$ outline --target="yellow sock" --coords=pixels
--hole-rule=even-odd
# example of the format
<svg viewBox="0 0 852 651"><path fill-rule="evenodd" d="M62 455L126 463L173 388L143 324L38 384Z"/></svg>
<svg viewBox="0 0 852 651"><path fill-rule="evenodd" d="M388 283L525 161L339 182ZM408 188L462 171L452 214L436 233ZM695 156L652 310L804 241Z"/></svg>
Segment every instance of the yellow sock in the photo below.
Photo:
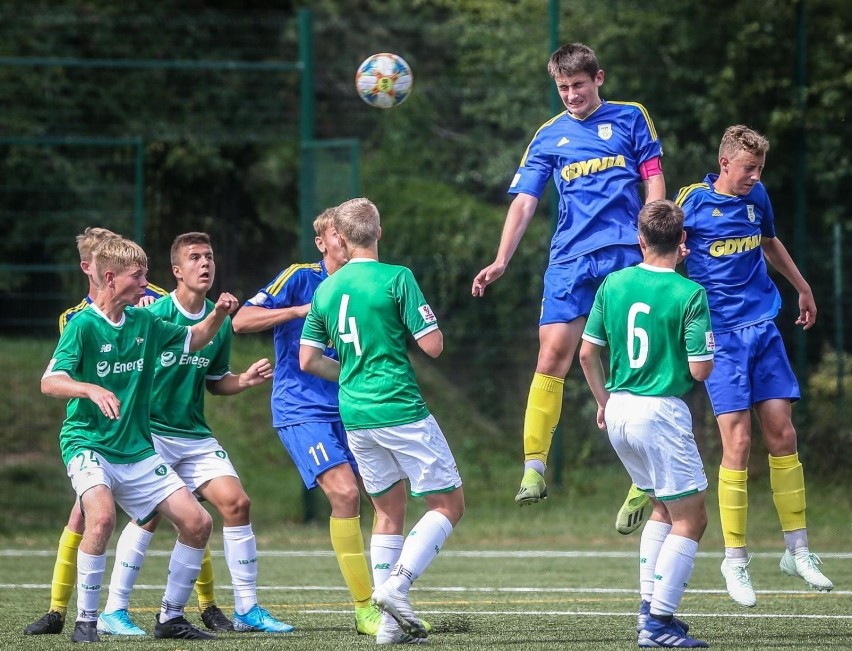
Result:
<svg viewBox="0 0 852 651"><path fill-rule="evenodd" d="M372 593L371 577L368 563L365 556L364 543L360 527L360 516L352 518L330 518L330 532L332 545L342 574L356 607L364 607L369 605Z"/></svg>
<svg viewBox="0 0 852 651"><path fill-rule="evenodd" d="M748 505L747 482L747 470L732 470L719 466L718 498L721 524L725 546L734 548L746 546L746 534Z"/></svg>
<svg viewBox="0 0 852 651"><path fill-rule="evenodd" d="M526 461L539 460L546 464L553 436L561 414L564 380L560 378L535 373L531 385L525 417L524 428L524 453Z"/></svg>
<svg viewBox="0 0 852 651"><path fill-rule="evenodd" d="M199 608L202 612L210 606L215 605L214 576L212 561L212 554L208 545L206 546L202 560L200 572L195 584L195 590L198 598Z"/></svg>
<svg viewBox="0 0 852 651"><path fill-rule="evenodd" d="M67 612L67 608L77 580L77 553L83 536L65 527L59 541L52 579L50 611L60 612L64 617Z"/></svg>
<svg viewBox="0 0 852 651"><path fill-rule="evenodd" d="M798 454L780 457L769 456L770 481L773 498L779 517L782 531L787 532L806 528L806 505L803 467L799 461Z"/></svg>

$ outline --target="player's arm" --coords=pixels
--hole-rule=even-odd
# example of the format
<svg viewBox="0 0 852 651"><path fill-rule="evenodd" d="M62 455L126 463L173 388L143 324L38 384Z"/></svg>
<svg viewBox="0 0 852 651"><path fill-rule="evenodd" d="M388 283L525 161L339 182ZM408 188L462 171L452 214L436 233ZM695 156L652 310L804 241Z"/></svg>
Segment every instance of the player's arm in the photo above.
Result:
<svg viewBox="0 0 852 651"><path fill-rule="evenodd" d="M485 288L502 276L517 248L523 235L537 208L538 200L535 196L523 193L518 193L510 205L504 225L498 250L494 262L480 271L474 279L472 286L472 296L484 296Z"/></svg>
<svg viewBox="0 0 852 651"><path fill-rule="evenodd" d="M262 358L254 363L245 371L236 375L229 373L222 377L216 380L207 380L206 385L209 392L215 395L234 395L243 391L248 388L262 384L271 379L273 375L273 370L270 361L266 358Z"/></svg>
<svg viewBox="0 0 852 651"><path fill-rule="evenodd" d="M440 329L435 329L421 337L416 339L418 346L428 355L433 358L437 358L443 351L443 336Z"/></svg>
<svg viewBox="0 0 852 651"><path fill-rule="evenodd" d="M310 303L304 305L280 308L270 308L254 305L245 305L233 316L232 324L235 333L252 333L267 330L275 326L292 320L306 317L310 308Z"/></svg>
<svg viewBox="0 0 852 651"><path fill-rule="evenodd" d="M644 194L646 204L652 201L666 199L666 189L665 180L660 163L660 158L656 157L640 165L640 174L643 180Z"/></svg>
<svg viewBox="0 0 852 651"><path fill-rule="evenodd" d="M231 294L226 292L221 294L213 309L203 321L192 326L190 329L191 336L189 346L189 351L198 351L211 342L229 314L237 308L239 304L236 298Z"/></svg>
<svg viewBox="0 0 852 651"><path fill-rule="evenodd" d="M111 391L94 384L78 381L63 372L52 373L48 370L41 380L41 392L46 396L68 400L74 398L88 399L95 403L107 418L116 419L120 416L120 401Z"/></svg>
<svg viewBox="0 0 852 651"><path fill-rule="evenodd" d="M761 240L761 245L766 258L776 270L780 272L790 283L798 293L799 315L795 323L802 325L804 330L810 329L816 322L817 309L811 288L800 272L780 239L764 236Z"/></svg>
<svg viewBox="0 0 852 651"><path fill-rule="evenodd" d="M609 394L605 387L606 380L603 365L601 359L601 353L602 347L584 338L580 347L579 360L584 374L598 405L596 421L599 429L606 429L606 424L604 418L604 409L609 398Z"/></svg>
<svg viewBox="0 0 852 651"><path fill-rule="evenodd" d="M319 377L323 379L335 382L339 381L340 367L339 362L324 355L324 348L304 343L300 344L299 361L301 370Z"/></svg>
<svg viewBox="0 0 852 651"><path fill-rule="evenodd" d="M708 378L712 371L714 366L714 361L712 360L698 361L689 361L688 363L691 376L697 381L704 381Z"/></svg>

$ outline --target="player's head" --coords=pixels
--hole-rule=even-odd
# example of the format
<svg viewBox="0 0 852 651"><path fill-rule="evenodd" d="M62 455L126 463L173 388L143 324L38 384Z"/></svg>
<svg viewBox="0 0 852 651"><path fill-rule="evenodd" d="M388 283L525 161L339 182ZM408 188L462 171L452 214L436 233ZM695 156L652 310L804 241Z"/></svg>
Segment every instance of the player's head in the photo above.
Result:
<svg viewBox="0 0 852 651"><path fill-rule="evenodd" d="M95 247L92 260L97 278L99 294L106 289L111 291L128 305L135 304L145 293L148 262L145 252L137 243L123 238L108 238Z"/></svg>
<svg viewBox="0 0 852 651"><path fill-rule="evenodd" d="M80 258L80 264L81 268L85 274L94 280L95 274L92 264L93 250L102 242L108 239L120 239L121 236L108 229L100 227L87 227L84 231L76 236L76 243Z"/></svg>
<svg viewBox="0 0 852 651"><path fill-rule="evenodd" d="M683 229L684 214L681 208L670 200L657 200L645 204L638 215L638 225L640 241L646 247L656 253L664 255L677 251L680 244L684 241L685 233Z"/></svg>
<svg viewBox="0 0 852 651"><path fill-rule="evenodd" d="M344 265L347 261L346 251L339 239L334 224L334 219L336 212L336 207L332 207L325 210L314 219L313 226L315 233L315 244L322 255L328 273L332 274Z"/></svg>
<svg viewBox="0 0 852 651"><path fill-rule="evenodd" d="M594 51L586 45L579 43L571 43L561 47L552 54L548 64L548 72L554 80L563 103L568 111L576 118L583 119L593 112L600 104L599 89L604 80L604 72L600 68Z"/></svg>
<svg viewBox="0 0 852 651"><path fill-rule="evenodd" d="M717 189L724 193L742 196L748 194L756 183L760 180L769 147L769 141L762 135L756 131L744 125L735 125L727 128L720 143L719 154L720 171L717 185Z"/></svg>
<svg viewBox="0 0 852 651"><path fill-rule="evenodd" d="M378 209L368 198L356 198L345 202L339 205L335 212L333 223L346 248L350 251L355 248L369 248L375 245L381 235L380 217Z"/></svg>
<svg viewBox="0 0 852 651"><path fill-rule="evenodd" d="M215 275L215 261L211 241L208 233L198 232L189 232L177 236L171 245L170 258L173 273L179 285L184 283L190 290L206 293L212 286Z"/></svg>

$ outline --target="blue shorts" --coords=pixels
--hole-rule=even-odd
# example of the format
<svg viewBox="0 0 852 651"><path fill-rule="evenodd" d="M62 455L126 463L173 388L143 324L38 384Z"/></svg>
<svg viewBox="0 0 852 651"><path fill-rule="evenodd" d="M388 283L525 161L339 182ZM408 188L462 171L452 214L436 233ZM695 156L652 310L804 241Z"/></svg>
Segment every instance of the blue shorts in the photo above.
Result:
<svg viewBox="0 0 852 651"><path fill-rule="evenodd" d="M796 402L800 397L799 386L788 359L782 338L774 322L770 320L737 330L715 335L716 346L714 358L714 369L705 383L715 415L750 409L754 404L771 399L785 399Z"/></svg>
<svg viewBox="0 0 852 651"><path fill-rule="evenodd" d="M317 478L331 468L345 463L349 464L356 476L359 475L358 466L348 446L347 435L341 421L332 422L311 422L278 428L278 435L298 470L306 487L310 489L317 487Z"/></svg>
<svg viewBox="0 0 852 651"><path fill-rule="evenodd" d="M544 290L540 321L540 326L555 323L569 323L580 317L589 316L597 289L609 273L640 263L642 259L641 251L637 246L610 246L578 257L562 265L548 267L544 275Z"/></svg>

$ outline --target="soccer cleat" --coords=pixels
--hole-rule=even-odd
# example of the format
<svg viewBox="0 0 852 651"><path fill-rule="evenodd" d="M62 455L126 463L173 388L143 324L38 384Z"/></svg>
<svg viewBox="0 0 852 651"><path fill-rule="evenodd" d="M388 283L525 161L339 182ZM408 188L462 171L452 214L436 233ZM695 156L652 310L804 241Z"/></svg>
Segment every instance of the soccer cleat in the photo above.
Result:
<svg viewBox="0 0 852 651"><path fill-rule="evenodd" d="M739 605L745 607L754 607L756 604L756 596L748 569L748 565L750 560L744 563L731 563L726 557L721 564L721 571L726 583L727 590L731 598Z"/></svg>
<svg viewBox="0 0 852 651"><path fill-rule="evenodd" d="M669 623L650 617L638 637L638 647L643 648L709 648L707 642L690 637L680 626L673 622Z"/></svg>
<svg viewBox="0 0 852 651"><path fill-rule="evenodd" d="M650 616L650 602L648 601L642 600L640 606L639 615L638 613L636 627L637 633L641 632ZM673 615L673 624L679 627L684 633L688 633L689 629L689 624Z"/></svg>
<svg viewBox="0 0 852 651"><path fill-rule="evenodd" d="M101 641L96 628L96 621L77 621L70 640L74 643L93 643Z"/></svg>
<svg viewBox="0 0 852 651"><path fill-rule="evenodd" d="M376 605L372 604L371 605L362 607L356 607L355 611L356 619L356 632L360 635L367 635L376 636L381 624L382 612Z"/></svg>
<svg viewBox="0 0 852 651"><path fill-rule="evenodd" d="M145 631L133 623L130 617L129 612L125 609L121 609L108 613L101 613L97 622L97 632L110 635L137 636L142 636L146 635Z"/></svg>
<svg viewBox="0 0 852 651"><path fill-rule="evenodd" d="M543 476L534 469L529 468L524 473L519 490L515 498L516 503L520 506L523 506L536 503L547 498L547 487Z"/></svg>
<svg viewBox="0 0 852 651"><path fill-rule="evenodd" d="M242 632L255 631L274 633L288 633L294 631L294 627L277 619L264 609L255 604L248 612L242 615L235 612L233 616L233 622L234 630Z"/></svg>
<svg viewBox="0 0 852 651"><path fill-rule="evenodd" d="M60 634L64 627L64 615L57 611L49 611L38 620L28 625L24 630L24 635Z"/></svg>
<svg viewBox="0 0 852 651"><path fill-rule="evenodd" d="M201 614L201 619L207 629L214 631L226 632L235 630L233 624L220 608L214 604L207 607Z"/></svg>
<svg viewBox="0 0 852 651"><path fill-rule="evenodd" d="M187 621L184 616L180 616L170 619L165 622L160 622L159 616L155 616L156 622L153 634L155 638L164 639L183 639L206 640L215 640L216 636L201 630L197 628Z"/></svg>
<svg viewBox="0 0 852 651"><path fill-rule="evenodd" d="M802 578L812 589L819 591L831 591L833 588L833 583L818 569L817 565L821 564L821 559L815 554L805 549L792 554L789 550L786 550L780 562L780 568L781 572L790 576Z"/></svg>
<svg viewBox="0 0 852 651"><path fill-rule="evenodd" d="M373 593L372 600L381 610L395 619L405 633L415 638L427 638L428 632L422 623L415 615L407 597L390 586L387 583L376 588Z"/></svg>
<svg viewBox="0 0 852 651"><path fill-rule="evenodd" d="M382 613L380 620L380 625L376 635L376 643L380 645L389 644L421 644L429 642L426 637L415 637L406 633L400 626L398 622L388 613Z"/></svg>
<svg viewBox="0 0 852 651"><path fill-rule="evenodd" d="M623 504L618 512L615 525L616 530L621 534L626 535L631 533L638 529L646 519L651 512L650 501L650 497L645 493L637 488L635 484L631 484L629 491Z"/></svg>

